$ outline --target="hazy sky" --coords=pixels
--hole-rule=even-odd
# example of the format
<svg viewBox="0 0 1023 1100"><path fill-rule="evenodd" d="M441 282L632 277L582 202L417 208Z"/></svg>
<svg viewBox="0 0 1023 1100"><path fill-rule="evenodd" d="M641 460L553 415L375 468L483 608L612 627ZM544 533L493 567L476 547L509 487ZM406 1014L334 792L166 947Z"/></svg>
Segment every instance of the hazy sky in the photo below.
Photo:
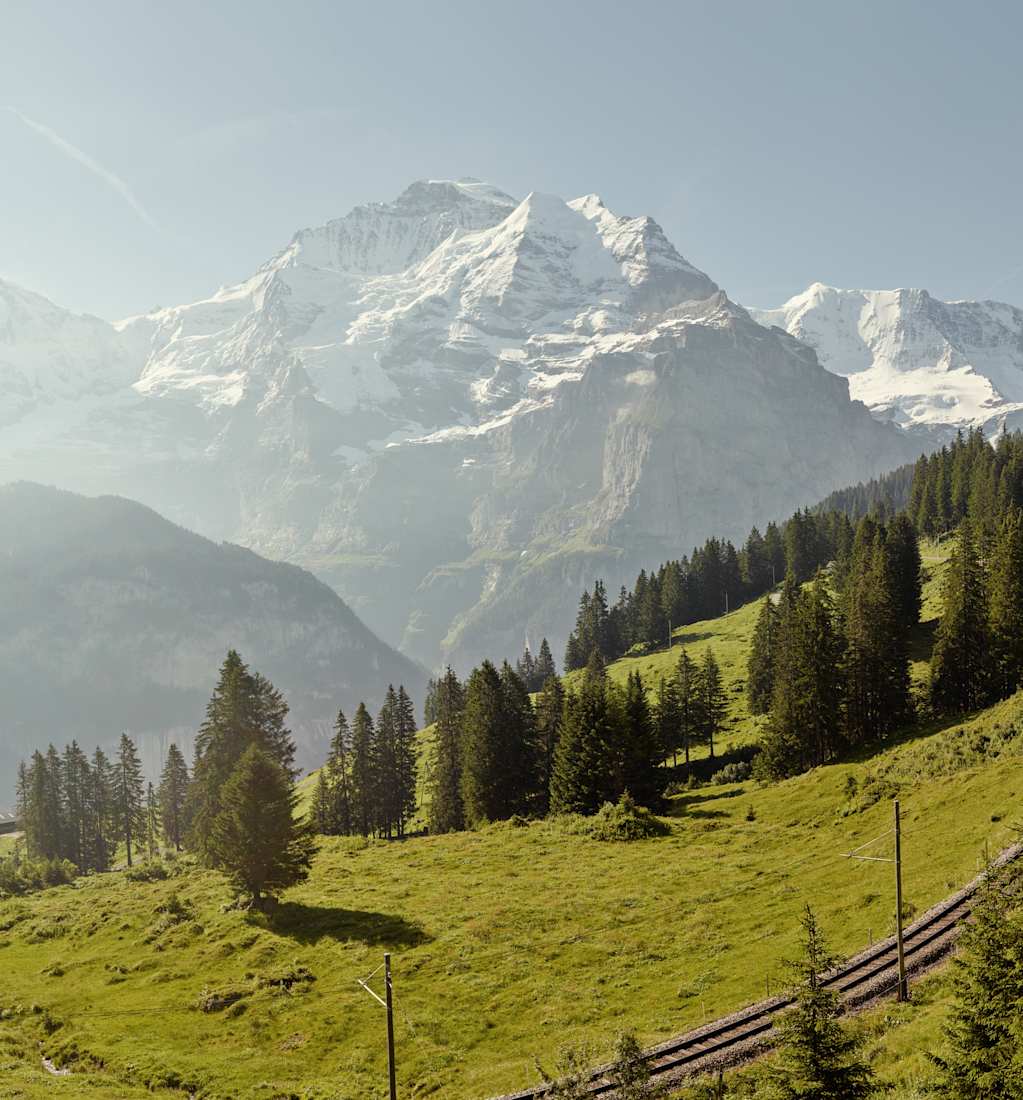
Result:
<svg viewBox="0 0 1023 1100"><path fill-rule="evenodd" d="M296 229L342 215L359 202L391 199L415 178L478 175L519 196L535 189L570 197L595 190L617 212L657 217L682 252L744 303L773 306L814 280L860 287L924 286L943 297L991 296L1023 304L1023 66L1019 63L1023 6L1006 2L655 3L548 0L377 2L104 2L0 0L0 274L69 306L111 318L203 296L246 275L286 243Z"/></svg>

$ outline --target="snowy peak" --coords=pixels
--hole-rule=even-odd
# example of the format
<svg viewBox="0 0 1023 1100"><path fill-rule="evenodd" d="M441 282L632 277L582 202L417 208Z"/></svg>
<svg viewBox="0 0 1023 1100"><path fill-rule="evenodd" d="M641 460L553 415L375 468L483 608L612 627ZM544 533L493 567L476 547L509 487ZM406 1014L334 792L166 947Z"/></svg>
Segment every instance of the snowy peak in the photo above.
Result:
<svg viewBox="0 0 1023 1100"><path fill-rule="evenodd" d="M14 423L39 408L88 396L105 394L130 385L139 369L131 361L112 327L100 318L73 313L56 305L45 297L23 289L10 282L0 280L0 427Z"/></svg>
<svg viewBox="0 0 1023 1100"><path fill-rule="evenodd" d="M905 427L954 428L971 425L994 425L1023 412L1023 311L1000 302L940 301L923 289L869 290L844 290L816 283L777 309L749 311L762 324L777 325L814 348L826 369L849 378L851 396L865 402L880 418L890 418Z"/></svg>
<svg viewBox="0 0 1023 1100"><path fill-rule="evenodd" d="M501 220L515 204L514 200L496 188L473 179L457 180L425 180L414 182L392 203L372 203L357 207L347 215L319 227L300 231L285 251L271 263L275 267L297 263L339 272L368 276L399 272L421 261L440 244L455 234L486 228Z"/></svg>

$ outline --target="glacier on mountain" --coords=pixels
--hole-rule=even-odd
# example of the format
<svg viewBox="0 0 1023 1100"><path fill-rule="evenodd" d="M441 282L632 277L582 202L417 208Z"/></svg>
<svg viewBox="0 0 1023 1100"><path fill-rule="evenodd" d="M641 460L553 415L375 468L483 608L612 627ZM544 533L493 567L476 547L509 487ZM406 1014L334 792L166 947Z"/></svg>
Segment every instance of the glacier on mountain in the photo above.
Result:
<svg viewBox="0 0 1023 1100"><path fill-rule="evenodd" d="M851 397L864 402L879 417L888 418L905 428L928 430L937 438L960 427L979 426L991 433L1002 428L1023 425L1023 310L993 301L940 301L919 288L879 291L842 290L816 283L775 310L749 310L764 325L777 325L815 349L823 367L849 379Z"/></svg>

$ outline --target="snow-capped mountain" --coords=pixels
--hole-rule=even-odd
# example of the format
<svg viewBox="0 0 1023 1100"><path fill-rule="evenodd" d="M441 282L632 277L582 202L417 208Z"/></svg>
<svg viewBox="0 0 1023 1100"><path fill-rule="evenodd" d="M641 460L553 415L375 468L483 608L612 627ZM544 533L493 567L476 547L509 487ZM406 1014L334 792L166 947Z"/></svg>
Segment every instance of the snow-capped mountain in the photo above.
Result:
<svg viewBox="0 0 1023 1100"><path fill-rule="evenodd" d="M385 637L429 662L513 653L541 630L562 641L580 588L598 574L615 583L711 534L730 536L916 456L904 433L877 423L803 343L758 324L677 251L652 218L618 216L593 194L569 202L536 192L519 201L477 180L416 182L392 203L366 205L320 228L305 230L249 279L204 299L107 326L110 355L95 363L59 335L87 322L53 308L52 338L77 365L78 393L34 401L0 436L0 481L20 477L136 497L194 529L307 565L326 579Z"/></svg>
<svg viewBox="0 0 1023 1100"><path fill-rule="evenodd" d="M891 419L903 427L933 430L936 434L968 426L981 426L992 432L1005 423L1012 428L1023 422L1023 310L994 301L939 301L923 290L905 289L885 291L842 290L816 283L777 309L749 311L761 324L777 325L815 349L823 367L849 379L851 397L863 401L880 418Z"/></svg>

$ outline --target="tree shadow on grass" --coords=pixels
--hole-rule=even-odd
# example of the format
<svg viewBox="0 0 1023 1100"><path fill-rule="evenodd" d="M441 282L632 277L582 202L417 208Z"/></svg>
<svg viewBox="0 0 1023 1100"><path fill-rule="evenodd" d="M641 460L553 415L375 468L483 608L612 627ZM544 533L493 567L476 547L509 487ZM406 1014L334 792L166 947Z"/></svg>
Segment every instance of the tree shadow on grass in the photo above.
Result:
<svg viewBox="0 0 1023 1100"><path fill-rule="evenodd" d="M412 947L428 942L430 938L419 925L396 915L287 901L279 904L265 917L266 925L271 931L304 944L314 944L325 938L346 942L359 942L369 945Z"/></svg>

